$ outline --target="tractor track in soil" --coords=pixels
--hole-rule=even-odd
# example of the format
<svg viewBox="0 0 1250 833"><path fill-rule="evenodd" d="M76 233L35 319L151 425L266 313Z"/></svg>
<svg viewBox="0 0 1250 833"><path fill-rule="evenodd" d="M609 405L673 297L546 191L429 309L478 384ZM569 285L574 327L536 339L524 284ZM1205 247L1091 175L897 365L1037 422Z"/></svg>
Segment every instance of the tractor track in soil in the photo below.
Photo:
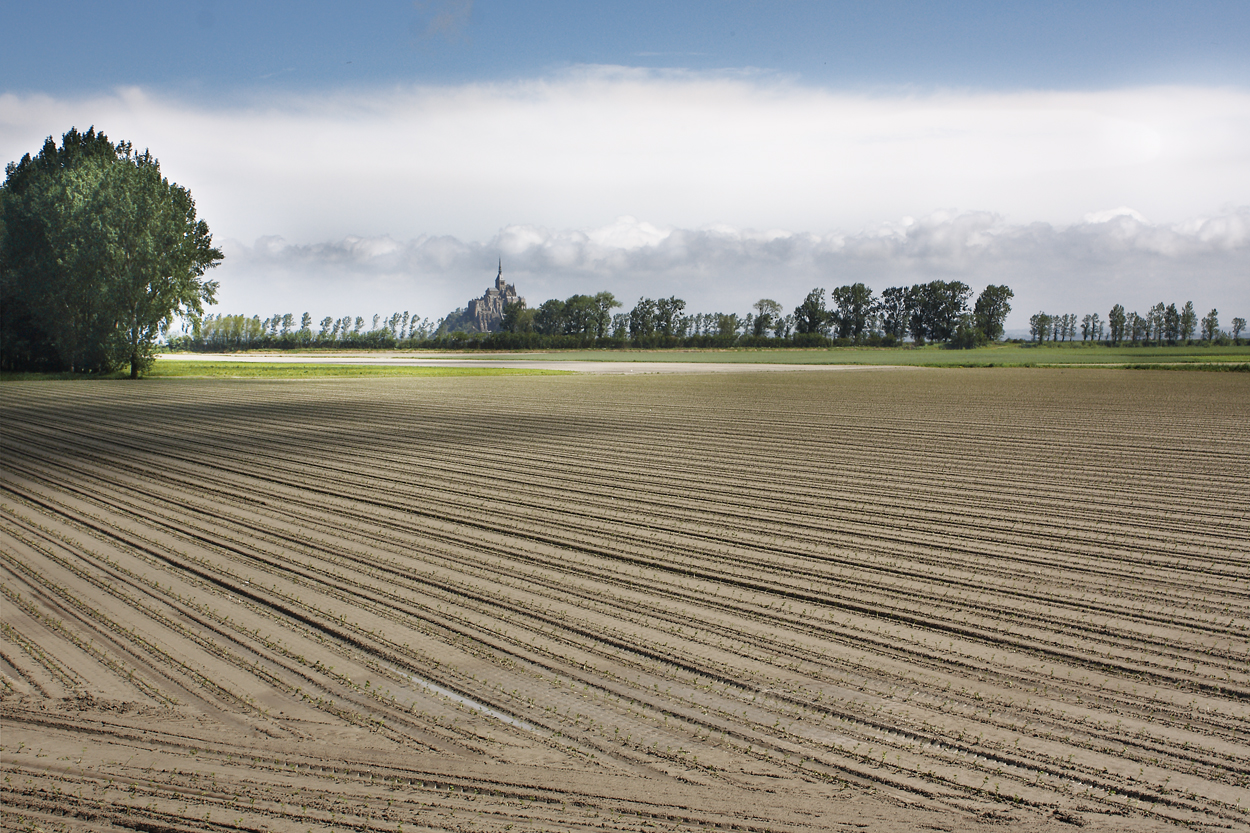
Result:
<svg viewBox="0 0 1250 833"><path fill-rule="evenodd" d="M0 474L0 666L5 825L71 823L84 829L395 829L395 824L473 829L693 826L759 830L838 829L856 812L882 830L976 818L1041 829L1071 820L1114 828L1250 826L1250 515L1243 498L1250 443L1246 382L1234 374L1029 370L929 372L286 381L181 380L142 384L25 383L5 386ZM468 777L501 766L530 780Z"/></svg>

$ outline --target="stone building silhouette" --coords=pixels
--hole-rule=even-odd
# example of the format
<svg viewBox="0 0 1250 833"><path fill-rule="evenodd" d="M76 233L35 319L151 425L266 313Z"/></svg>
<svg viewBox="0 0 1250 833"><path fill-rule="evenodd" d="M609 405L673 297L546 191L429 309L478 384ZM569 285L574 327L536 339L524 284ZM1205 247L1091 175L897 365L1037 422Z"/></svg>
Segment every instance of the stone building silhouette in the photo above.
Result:
<svg viewBox="0 0 1250 833"><path fill-rule="evenodd" d="M470 301L466 311L467 322L479 332L492 332L500 330L505 308L512 303L525 301L517 295L514 285L506 283L502 277L502 263L501 258L494 287L487 290L481 298Z"/></svg>

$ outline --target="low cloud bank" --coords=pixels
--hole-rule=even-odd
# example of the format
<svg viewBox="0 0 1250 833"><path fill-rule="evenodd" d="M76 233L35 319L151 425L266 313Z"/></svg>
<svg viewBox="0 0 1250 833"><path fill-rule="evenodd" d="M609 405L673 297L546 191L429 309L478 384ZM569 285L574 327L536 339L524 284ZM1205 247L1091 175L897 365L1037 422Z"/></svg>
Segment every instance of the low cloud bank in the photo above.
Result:
<svg viewBox="0 0 1250 833"><path fill-rule="evenodd" d="M1091 209L1130 205L1156 222L1173 222L1223 204L1250 204L1250 89L1172 86L1080 92L885 91L868 93L813 87L765 73L703 73L580 66L551 76L500 83L328 90L301 94L262 93L221 106L133 87L85 99L0 94L0 154L8 161L37 150L45 136L91 125L154 152L169 177L190 189L215 233L247 241L269 233L300 241L338 239L348 233L406 238L421 230L482 241L510 223L525 222L556 230L597 226L628 214L670 228L705 229L722 222L735 228L854 229L947 207L987 207L1016 223L1071 224Z"/></svg>
<svg viewBox="0 0 1250 833"><path fill-rule="evenodd" d="M478 295L493 277L497 257L530 302L604 288L630 304L640 295L680 294L696 310L741 310L763 295L793 306L811 288L864 280L875 288L938 278L1010 284L1016 290L1014 327L1037 311L1104 311L1117 302L1139 309L1164 299L1248 311L1247 209L1250 199L1250 89L1170 86L1096 91L865 93L813 87L772 75L580 67L550 76L505 83L346 89L291 95L267 94L221 106L135 88L83 99L0 94L0 155L7 161L38 150L44 136L91 125L154 152L169 178L189 188L228 258L219 273L222 309L269 314L307 308L316 315L360 315L406 308L436 317Z"/></svg>
<svg viewBox="0 0 1250 833"><path fill-rule="evenodd" d="M697 229L665 228L627 216L599 229L573 230L511 224L484 243L437 235L398 241L389 237L352 237L317 244L297 244L266 236L249 245L226 240L226 263L215 276L222 282L221 308L265 314L310 306L315 314L361 314L406 309L434 318L478 295L491 283L498 259L502 259L506 276L533 305L548 298L607 289L628 305L641 296L683 296L691 311L745 311L759 297L772 297L788 307L797 304L809 289L862 281L876 289L936 279L964 281L978 290L988 283L1007 283L1017 292L1008 326L1024 326L1031 312L1104 312L1117 302L1141 311L1158 301L1193 301L1202 310L1218 307L1228 316L1250 314L1250 205L1176 223L1153 223L1129 207L1096 212L1071 225L1011 224L992 212L939 212L920 218L909 218L852 233L817 234L779 230L760 231L722 226Z"/></svg>

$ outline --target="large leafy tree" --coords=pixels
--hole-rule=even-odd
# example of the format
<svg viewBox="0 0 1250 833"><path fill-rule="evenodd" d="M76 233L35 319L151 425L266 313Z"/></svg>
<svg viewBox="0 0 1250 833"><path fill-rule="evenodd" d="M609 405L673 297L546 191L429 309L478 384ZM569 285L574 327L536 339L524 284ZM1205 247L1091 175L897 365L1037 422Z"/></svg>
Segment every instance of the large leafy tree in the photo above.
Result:
<svg viewBox="0 0 1250 833"><path fill-rule="evenodd" d="M924 284L916 285L911 288L911 296L915 309L911 327L914 336L919 335L931 341L947 341L952 338L967 308L967 302L972 293L971 288L959 281L934 281Z"/></svg>
<svg viewBox="0 0 1250 833"><path fill-rule="evenodd" d="M92 128L86 133L70 130L58 148L50 136L39 154L6 166L6 181L0 189L0 291L3 304L22 317L24 344L11 344L6 332L3 346L5 366L31 365L36 354L55 355L58 365L73 370L105 371L129 363L132 379L151 364L155 341L176 315L199 316L215 296L217 283L202 278L223 256L213 245L207 224L198 218L190 192L162 177L158 161L148 152L136 153L128 142L114 144Z"/></svg>
<svg viewBox="0 0 1250 833"><path fill-rule="evenodd" d="M611 310L622 306L621 302L617 301L612 292L602 291L593 296L595 310L592 318L594 338L604 338L608 336L611 324L612 316Z"/></svg>
<svg viewBox="0 0 1250 833"><path fill-rule="evenodd" d="M628 325L630 338L636 340L648 337L655 332L656 326L657 305L653 299L642 297L629 314Z"/></svg>
<svg viewBox="0 0 1250 833"><path fill-rule="evenodd" d="M911 307L912 295L907 287L890 287L883 291L878 307L882 317L882 324L885 334L901 340L906 336L912 311Z"/></svg>
<svg viewBox="0 0 1250 833"><path fill-rule="evenodd" d="M685 307L685 301L674 296L667 298L656 299L655 330L665 337L673 337L681 327L680 321L682 311Z"/></svg>
<svg viewBox="0 0 1250 833"><path fill-rule="evenodd" d="M999 340L1003 335L1005 319L1011 310L1010 299L1014 297L1013 291L1007 285L989 285L978 297L973 311L975 326L985 340L991 342Z"/></svg>
<svg viewBox="0 0 1250 833"><path fill-rule="evenodd" d="M830 315L825 306L825 290L821 288L814 288L794 311L795 327L796 331L801 334L826 334L830 323Z"/></svg>
<svg viewBox="0 0 1250 833"><path fill-rule="evenodd" d="M777 323L783 316L782 306L774 300L765 298L756 302L753 307L757 314L753 320L753 335L757 337L763 337L776 329Z"/></svg>
<svg viewBox="0 0 1250 833"><path fill-rule="evenodd" d="M533 332L535 327L535 311L527 308L524 299L518 298L517 300L507 305L504 310L501 325L502 332L519 333Z"/></svg>
<svg viewBox="0 0 1250 833"><path fill-rule="evenodd" d="M742 326L743 322L736 313L716 313L715 317L716 335L721 338L731 339L737 336L739 330Z"/></svg>
<svg viewBox="0 0 1250 833"><path fill-rule="evenodd" d="M539 333L545 335L558 335L564 333L567 319L565 309L566 303L558 299L549 299L541 304L535 314L533 324L535 330Z"/></svg>
<svg viewBox="0 0 1250 833"><path fill-rule="evenodd" d="M5 369L79 369L107 362L102 346L107 334L102 288L97 282L80 280L84 269L90 269L90 246L75 246L65 227L66 215L82 214L81 205L75 210L71 180L77 178L77 169L98 159L109 160L116 152L105 136L91 130L84 134L70 130L59 149L50 137L38 156L7 165L5 182L0 188L0 313L4 314L0 335L0 351Z"/></svg>
<svg viewBox="0 0 1250 833"><path fill-rule="evenodd" d="M576 294L567 299L564 303L563 314L563 334L579 336L593 335L599 310L592 296Z"/></svg>
<svg viewBox="0 0 1250 833"><path fill-rule="evenodd" d="M875 309L875 299L873 291L861 282L851 285L844 285L832 290L832 298L837 307L833 317L838 329L838 337L843 338L852 338L858 342L862 340L869 323L869 317Z"/></svg>

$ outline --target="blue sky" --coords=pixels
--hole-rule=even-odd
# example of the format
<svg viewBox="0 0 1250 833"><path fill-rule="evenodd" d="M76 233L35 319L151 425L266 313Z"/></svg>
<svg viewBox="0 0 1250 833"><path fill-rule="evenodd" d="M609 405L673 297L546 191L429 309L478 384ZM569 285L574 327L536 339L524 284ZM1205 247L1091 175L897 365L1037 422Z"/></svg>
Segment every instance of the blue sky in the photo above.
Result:
<svg viewBox="0 0 1250 833"><path fill-rule="evenodd" d="M7 38L0 67L8 91L74 94L128 84L209 97L264 88L290 90L401 83L446 84L540 76L574 65L589 64L706 70L754 68L795 76L803 83L844 88L1096 89L1159 84L1248 84L1250 74L1250 4L1243 2L889 2L650 2L465 2L240 2L236 0L192 0L188 2L60 3L54 16L36 3L6 11L6 29L23 36Z"/></svg>
<svg viewBox="0 0 1250 833"><path fill-rule="evenodd" d="M1034 311L1104 313L1115 302L1142 309L1159 300L1220 307L1226 320L1250 311L1250 3L1189 3L481 2L242 3L202 0L184 3L62 3L54 16L31 3L5 13L9 37L0 53L0 154L10 161L70 127L92 125L154 151L169 177L190 188L228 258L217 271L223 311L366 315L406 308L435 318L485 289L496 256L530 301L607 288L629 304L640 295L681 294L695 311L743 311L764 295L793 307L810 288L863 280L876 288L937 278L1013 285L1017 327Z"/></svg>

